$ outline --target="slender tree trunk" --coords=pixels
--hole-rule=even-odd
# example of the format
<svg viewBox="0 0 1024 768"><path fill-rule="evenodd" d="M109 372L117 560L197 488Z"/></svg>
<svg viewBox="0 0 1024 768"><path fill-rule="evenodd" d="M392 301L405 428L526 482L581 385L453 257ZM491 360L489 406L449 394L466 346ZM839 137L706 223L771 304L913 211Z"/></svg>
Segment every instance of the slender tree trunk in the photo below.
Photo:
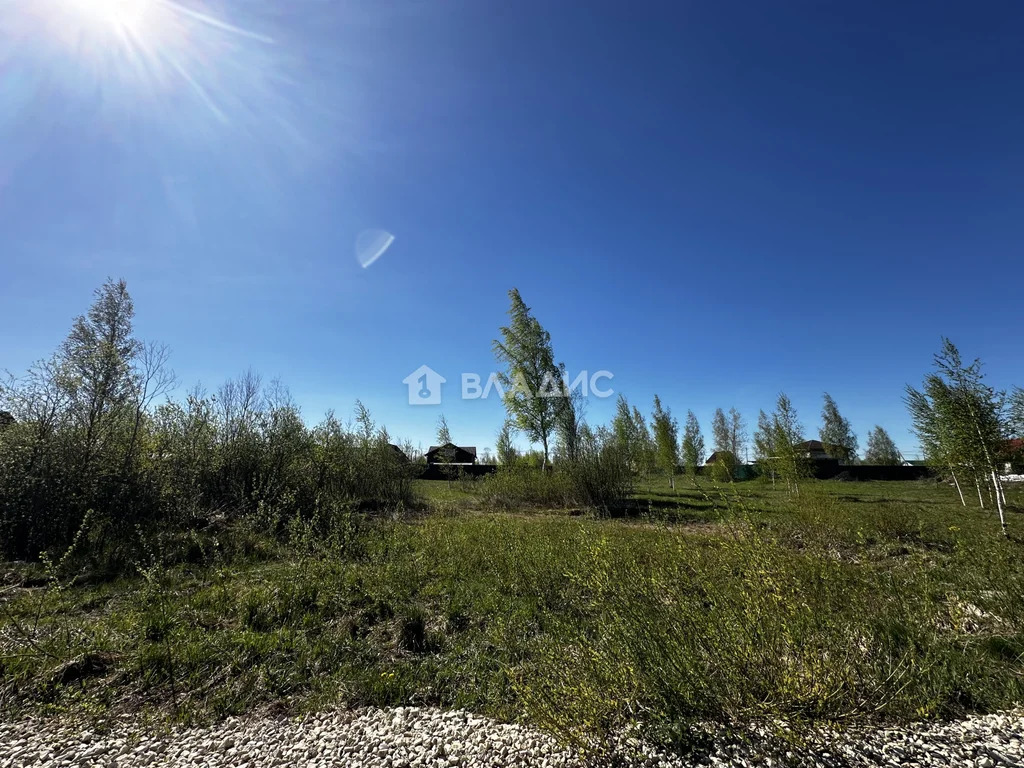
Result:
<svg viewBox="0 0 1024 768"><path fill-rule="evenodd" d="M976 477L975 481L979 502L980 508L985 510L985 506L981 489L980 480Z"/></svg>
<svg viewBox="0 0 1024 768"><path fill-rule="evenodd" d="M954 483L959 495L962 505L962 506L966 507L965 499L960 485L951 464L950 466L951 476L952 476Z"/></svg>
<svg viewBox="0 0 1024 768"><path fill-rule="evenodd" d="M999 481L998 476L994 468L992 470L992 480L997 489L996 496L996 501L1002 532L1005 537L1007 534L1007 530L1001 496L999 490Z"/></svg>

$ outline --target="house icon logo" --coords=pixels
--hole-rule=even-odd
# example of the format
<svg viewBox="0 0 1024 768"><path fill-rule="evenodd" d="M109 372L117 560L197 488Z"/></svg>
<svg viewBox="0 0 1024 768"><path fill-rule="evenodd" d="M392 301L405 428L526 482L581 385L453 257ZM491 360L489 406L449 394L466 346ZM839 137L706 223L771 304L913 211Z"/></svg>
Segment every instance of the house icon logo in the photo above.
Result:
<svg viewBox="0 0 1024 768"><path fill-rule="evenodd" d="M446 379L426 365L422 365L401 381L408 387L408 401L410 405L439 405L441 401L441 385L446 382Z"/></svg>

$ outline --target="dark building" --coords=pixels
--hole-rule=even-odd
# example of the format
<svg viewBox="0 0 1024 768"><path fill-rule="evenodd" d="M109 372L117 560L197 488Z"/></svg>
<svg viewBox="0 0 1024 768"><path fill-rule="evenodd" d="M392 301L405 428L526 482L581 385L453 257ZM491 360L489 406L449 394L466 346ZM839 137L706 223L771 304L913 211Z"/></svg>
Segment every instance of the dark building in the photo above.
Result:
<svg viewBox="0 0 1024 768"><path fill-rule="evenodd" d="M795 445L794 449L805 458L813 460L826 460L834 458L828 454L822 442L815 440L809 440Z"/></svg>
<svg viewBox="0 0 1024 768"><path fill-rule="evenodd" d="M475 446L462 447L449 443L442 446L431 446L426 455L427 464L472 465L476 464L477 458L477 450Z"/></svg>

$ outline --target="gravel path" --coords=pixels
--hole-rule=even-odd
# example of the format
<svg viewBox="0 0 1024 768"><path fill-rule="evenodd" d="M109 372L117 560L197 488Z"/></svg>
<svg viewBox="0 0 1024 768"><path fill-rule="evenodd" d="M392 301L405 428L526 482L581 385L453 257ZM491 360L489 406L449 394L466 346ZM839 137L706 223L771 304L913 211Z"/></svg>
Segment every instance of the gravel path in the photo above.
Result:
<svg viewBox="0 0 1024 768"><path fill-rule="evenodd" d="M371 709L353 711L333 711L291 720L260 717L229 719L211 727L162 731L144 730L130 722L120 722L102 734L74 729L49 721L0 722L0 768L27 766L129 768L140 766L189 766L241 768L367 766L401 768L441 768L447 766L538 766L552 768L575 768L581 764L546 735L522 726L502 724L466 713L413 708ZM720 740L707 753L684 758L663 756L635 745L633 757L621 758L619 766L692 766L956 766L966 768L994 768L998 766L1024 766L1024 713L1017 712L969 719L960 722L901 729L873 730L829 738L817 737L814 745L789 753L755 734L744 744Z"/></svg>

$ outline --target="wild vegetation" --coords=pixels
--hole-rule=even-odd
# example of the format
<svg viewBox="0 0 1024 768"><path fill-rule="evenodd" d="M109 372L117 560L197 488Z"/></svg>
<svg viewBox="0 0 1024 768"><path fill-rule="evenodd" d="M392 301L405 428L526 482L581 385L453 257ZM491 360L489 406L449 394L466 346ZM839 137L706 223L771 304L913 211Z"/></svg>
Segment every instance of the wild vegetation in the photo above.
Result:
<svg viewBox="0 0 1024 768"><path fill-rule="evenodd" d="M637 722L661 742L684 738L689 723L785 717L793 721L906 720L994 710L1024 701L1024 548L1014 532L1024 493L1001 482L997 465L1007 437L1020 428L1023 397L985 389L977 365L964 366L948 344L922 392L907 397L929 455L944 474L913 483L846 483L811 481L799 446L803 430L791 401L781 394L771 415L761 412L753 440L762 475L739 483L736 470L746 442L744 419L734 409L712 420L713 447L727 458L713 471L703 471L705 440L691 411L682 428L659 397L650 420L622 396L610 427L588 425L571 393L558 390L543 408L516 394L497 442L499 470L489 477L422 481L361 403L347 426L332 415L309 427L282 386L249 373L210 394L196 388L182 401L173 400L166 350L134 339L131 300L123 283L109 282L54 356L4 385L0 434L0 570L0 711L89 712L147 708L188 721L267 706L292 710L338 701L350 704L438 704L538 723L568 738L593 739ZM548 336L515 294L510 328L530 344L502 344L508 380L561 381ZM856 453L849 425L827 397L822 442ZM868 454L897 462L895 446L880 427L868 439ZM951 483L976 482L982 507L963 507ZM535 462L515 450L515 429L546 448ZM444 419L437 438L452 442Z"/></svg>

